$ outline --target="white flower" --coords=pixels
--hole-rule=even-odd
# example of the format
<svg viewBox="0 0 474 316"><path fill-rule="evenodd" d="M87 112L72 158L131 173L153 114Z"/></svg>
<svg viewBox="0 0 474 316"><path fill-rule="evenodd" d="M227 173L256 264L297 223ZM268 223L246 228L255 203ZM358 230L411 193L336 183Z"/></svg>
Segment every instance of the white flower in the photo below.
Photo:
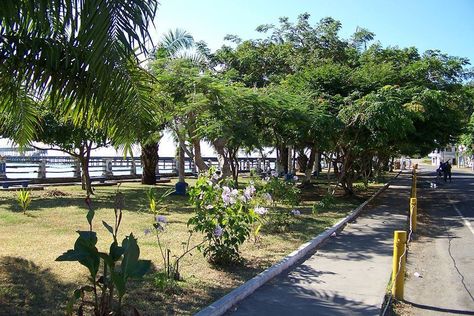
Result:
<svg viewBox="0 0 474 316"><path fill-rule="evenodd" d="M290 212L295 216L297 216L301 215L301 212L299 210L295 209Z"/></svg>
<svg viewBox="0 0 474 316"><path fill-rule="evenodd" d="M223 190L221 196L225 205L230 205L235 204L237 200L236 199L238 195L238 190L234 189L232 191L229 187L225 186L224 185Z"/></svg>
<svg viewBox="0 0 474 316"><path fill-rule="evenodd" d="M298 181L299 177L298 179L298 176L294 175L296 176L293 176L293 179L295 182Z"/></svg>
<svg viewBox="0 0 474 316"><path fill-rule="evenodd" d="M251 186L246 187L243 194L244 194L244 195L246 199L246 200L250 200L252 198L256 191L255 187L253 185L249 185Z"/></svg>
<svg viewBox="0 0 474 316"><path fill-rule="evenodd" d="M213 205L206 205L205 208L209 210L209 209L213 209Z"/></svg>
<svg viewBox="0 0 474 316"><path fill-rule="evenodd" d="M258 215L263 215L267 213L268 211L268 209L263 207L255 207L254 209L255 213L260 214Z"/></svg>

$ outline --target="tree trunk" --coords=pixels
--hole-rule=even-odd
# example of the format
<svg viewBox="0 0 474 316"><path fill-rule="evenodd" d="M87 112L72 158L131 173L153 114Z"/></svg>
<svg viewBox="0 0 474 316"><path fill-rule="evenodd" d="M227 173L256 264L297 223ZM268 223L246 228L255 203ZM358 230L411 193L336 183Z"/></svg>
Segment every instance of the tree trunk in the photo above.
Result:
<svg viewBox="0 0 474 316"><path fill-rule="evenodd" d="M82 176L82 189L85 190L87 195L93 195L93 193L89 171L89 165L88 167L89 162L87 158L83 156L82 155L79 159L81 164Z"/></svg>
<svg viewBox="0 0 474 316"><path fill-rule="evenodd" d="M180 138L179 142L178 153L178 158L179 156L178 163L178 170L179 182L185 182L185 153L184 149L185 145L184 141Z"/></svg>
<svg viewBox="0 0 474 316"><path fill-rule="evenodd" d="M314 147L312 147L310 152L310 156L306 163L305 168L305 176L303 180L303 184L305 184L305 185L310 183L312 174L312 167L314 164L316 157L317 153L317 149Z"/></svg>
<svg viewBox="0 0 474 316"><path fill-rule="evenodd" d="M339 173L339 169L337 160L335 160L331 163L333 163L333 171L336 178L338 177Z"/></svg>
<svg viewBox="0 0 474 316"><path fill-rule="evenodd" d="M228 159L224 149L225 145L225 142L221 137L213 142L213 144L215 148L218 155L218 158L222 173L220 178L226 178L230 176L231 176L231 171Z"/></svg>
<svg viewBox="0 0 474 316"><path fill-rule="evenodd" d="M200 140L195 137L193 139L192 137L192 142L194 149L194 162L195 164L198 168L200 172L207 171L209 168L205 162L202 157L200 142Z"/></svg>
<svg viewBox="0 0 474 316"><path fill-rule="evenodd" d="M339 182L344 190L346 195L352 195L354 194L353 189L353 183L355 178L355 174L353 168L353 158L351 154L347 152L345 152L343 157L344 159L342 165L342 169L339 176Z"/></svg>
<svg viewBox="0 0 474 316"><path fill-rule="evenodd" d="M82 174L82 189L85 190L87 195L94 195L93 191L90 176L89 170L90 150L85 150L85 151L81 149L80 152L80 156L78 157L81 164Z"/></svg>
<svg viewBox="0 0 474 316"><path fill-rule="evenodd" d="M158 152L159 144L156 142L148 144L141 145L141 162L143 171L142 172L142 178L141 183L144 184L152 185L156 184L156 168L158 161L159 155L158 157Z"/></svg>
<svg viewBox="0 0 474 316"><path fill-rule="evenodd" d="M288 147L285 145L278 145L277 150L279 153L279 160L278 162L283 169L283 173L286 174L288 174L288 166L289 156Z"/></svg>
<svg viewBox="0 0 474 316"><path fill-rule="evenodd" d="M298 150L298 156L297 160L298 166L298 170L303 173L306 173L307 169L308 169L308 157L305 153L304 148ZM311 171L312 166L312 164L309 168Z"/></svg>
<svg viewBox="0 0 474 316"><path fill-rule="evenodd" d="M291 146L288 146L288 153L287 170L286 174L290 173L293 173L293 146L289 145Z"/></svg>
<svg viewBox="0 0 474 316"><path fill-rule="evenodd" d="M79 150L79 154L77 158L79 159L81 166L82 174L81 179L82 189L85 190L87 195L94 195L93 191L90 177L89 168L89 164L92 145L92 142L88 142L86 141Z"/></svg>
<svg viewBox="0 0 474 316"><path fill-rule="evenodd" d="M238 187L239 164L237 156L238 149L229 149L228 152L228 158L229 160L232 173L232 176L235 183L236 187Z"/></svg>
<svg viewBox="0 0 474 316"><path fill-rule="evenodd" d="M194 158L193 156L195 167L196 165L199 170L199 172L207 171L209 168L205 162L202 158L200 142L200 138L196 135L196 116L194 112L189 112L188 115L187 125L188 127L188 135L194 149Z"/></svg>

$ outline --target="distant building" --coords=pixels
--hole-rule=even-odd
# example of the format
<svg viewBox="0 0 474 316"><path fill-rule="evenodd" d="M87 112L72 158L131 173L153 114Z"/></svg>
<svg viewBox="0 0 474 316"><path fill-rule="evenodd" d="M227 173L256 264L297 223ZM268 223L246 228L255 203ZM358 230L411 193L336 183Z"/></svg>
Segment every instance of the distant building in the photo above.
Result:
<svg viewBox="0 0 474 316"><path fill-rule="evenodd" d="M440 148L435 150L428 155L431 159L432 165L439 166L443 162L449 161L452 165L456 165L464 167L471 167L473 162L472 156L468 155L466 151L466 147L462 145L450 145L444 148Z"/></svg>

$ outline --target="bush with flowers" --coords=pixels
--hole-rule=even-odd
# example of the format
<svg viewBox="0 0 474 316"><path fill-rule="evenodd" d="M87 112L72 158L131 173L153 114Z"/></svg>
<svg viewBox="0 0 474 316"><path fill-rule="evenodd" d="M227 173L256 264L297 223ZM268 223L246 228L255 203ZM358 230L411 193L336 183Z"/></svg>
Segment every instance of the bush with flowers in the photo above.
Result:
<svg viewBox="0 0 474 316"><path fill-rule="evenodd" d="M195 186L189 190L190 200L195 209L195 215L188 221L188 225L195 231L203 232L207 241L198 248L210 262L222 265L238 261L240 258L239 248L250 236L256 223L266 210L257 206L255 200L256 191L255 187L251 185L243 190L239 190L229 186L223 181L219 181L217 176L214 173L215 169L210 169L208 173L200 176L197 181Z"/></svg>
<svg viewBox="0 0 474 316"><path fill-rule="evenodd" d="M260 184L262 192L260 195L262 201L271 208L266 217L265 224L266 229L273 232L285 232L290 226L295 217L300 215L300 211L295 209L289 211L278 208L278 204L287 205L294 207L300 203L300 190L297 188L296 183L297 179L293 179L290 181L286 181L277 177L277 173L273 172L270 177L267 178Z"/></svg>

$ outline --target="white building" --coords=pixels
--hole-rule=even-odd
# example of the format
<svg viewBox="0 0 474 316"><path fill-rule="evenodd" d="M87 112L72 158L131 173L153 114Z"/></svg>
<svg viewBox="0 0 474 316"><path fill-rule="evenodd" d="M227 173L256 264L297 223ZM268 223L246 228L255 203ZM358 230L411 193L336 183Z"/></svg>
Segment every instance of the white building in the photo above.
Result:
<svg viewBox="0 0 474 316"><path fill-rule="evenodd" d="M462 145L449 145L447 147L435 150L428 155L431 159L432 165L439 166L443 162L449 161L453 165L457 165L460 167L472 167L472 157L466 153L466 147Z"/></svg>

